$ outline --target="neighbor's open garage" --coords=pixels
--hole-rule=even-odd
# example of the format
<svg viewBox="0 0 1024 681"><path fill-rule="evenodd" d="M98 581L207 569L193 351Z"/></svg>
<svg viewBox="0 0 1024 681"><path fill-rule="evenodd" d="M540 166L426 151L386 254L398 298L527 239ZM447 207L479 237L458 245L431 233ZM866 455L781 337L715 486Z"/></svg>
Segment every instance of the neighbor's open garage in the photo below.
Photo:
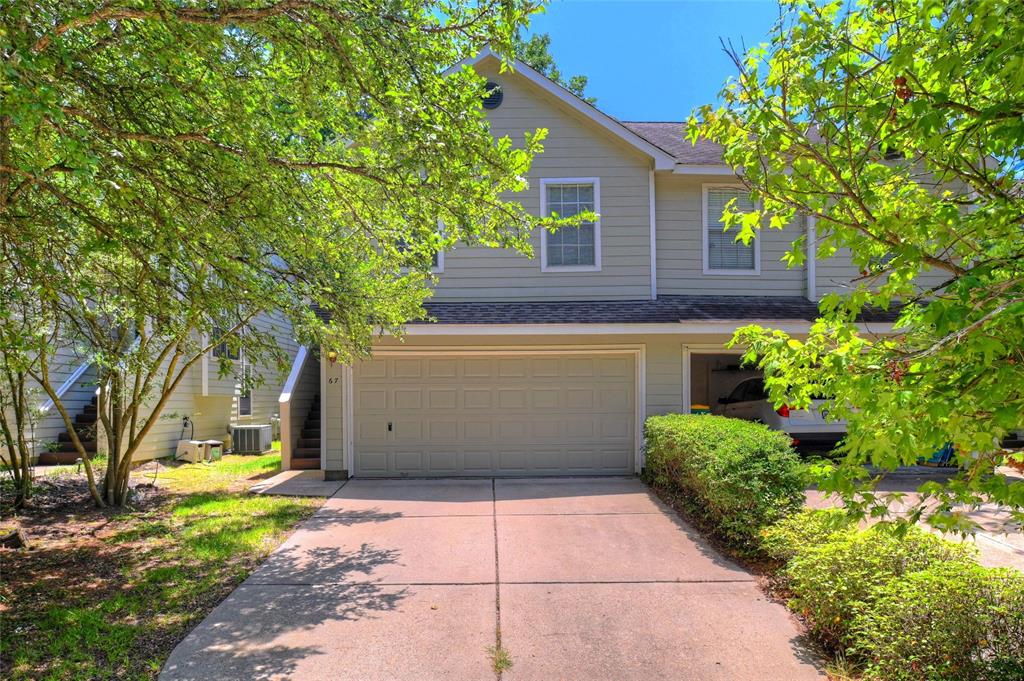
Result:
<svg viewBox="0 0 1024 681"><path fill-rule="evenodd" d="M700 413L707 411L718 414L721 410L720 398L728 397L739 384L748 379L762 376L761 371L754 368L741 366L743 357L737 353L724 353L720 351L698 350L691 349L685 354L688 361L688 371L684 373L688 379L688 391L690 411Z"/></svg>

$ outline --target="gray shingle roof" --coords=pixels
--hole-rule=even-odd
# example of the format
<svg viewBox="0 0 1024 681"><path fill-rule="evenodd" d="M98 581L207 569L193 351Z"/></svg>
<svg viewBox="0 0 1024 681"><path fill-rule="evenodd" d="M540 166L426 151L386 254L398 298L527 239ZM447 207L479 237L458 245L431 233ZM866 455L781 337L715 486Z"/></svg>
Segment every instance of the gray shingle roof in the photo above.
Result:
<svg viewBox="0 0 1024 681"><path fill-rule="evenodd" d="M434 323L451 324L629 324L674 323L693 321L753 321L814 320L817 316L817 304L802 297L760 296L659 296L657 300L627 301L481 302L448 302L428 301L425 306ZM896 312L871 311L862 315L862 321L884 322L895 320ZM433 323L429 321L418 321L413 324Z"/></svg>
<svg viewBox="0 0 1024 681"><path fill-rule="evenodd" d="M685 122L651 122L621 121L624 126L675 157L680 164L719 165L723 163L721 146L708 140L699 139L695 146L686 138Z"/></svg>

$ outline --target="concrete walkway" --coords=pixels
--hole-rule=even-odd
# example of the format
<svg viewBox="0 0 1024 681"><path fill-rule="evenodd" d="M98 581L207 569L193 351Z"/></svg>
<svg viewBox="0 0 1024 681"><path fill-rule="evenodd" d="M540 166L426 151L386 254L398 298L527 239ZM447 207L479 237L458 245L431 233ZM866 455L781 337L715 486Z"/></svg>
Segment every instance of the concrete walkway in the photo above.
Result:
<svg viewBox="0 0 1024 681"><path fill-rule="evenodd" d="M175 648L159 679L276 679L529 680L797 680L825 678L784 606L766 600L749 573L720 556L634 479L350 481ZM513 666L496 676L492 655L498 645L510 656Z"/></svg>
<svg viewBox="0 0 1024 681"><path fill-rule="evenodd" d="M993 504L984 504L979 507L961 507L960 511L978 525L977 532L967 537L956 535L942 535L922 521L921 526L952 541L961 541L974 544L978 552L978 563L988 567L1004 567L1024 571L1024 531L1006 509ZM928 482L946 483L958 473L956 469L913 466L887 473L877 486L876 491L883 494L895 493L903 496L890 498L889 509L893 518L905 517L920 504L921 496L915 491ZM806 491L807 505L813 508L828 508L842 505L841 499L835 495L827 495L815 489L810 489ZM997 471L1015 483L1024 480L1024 475L1006 466Z"/></svg>

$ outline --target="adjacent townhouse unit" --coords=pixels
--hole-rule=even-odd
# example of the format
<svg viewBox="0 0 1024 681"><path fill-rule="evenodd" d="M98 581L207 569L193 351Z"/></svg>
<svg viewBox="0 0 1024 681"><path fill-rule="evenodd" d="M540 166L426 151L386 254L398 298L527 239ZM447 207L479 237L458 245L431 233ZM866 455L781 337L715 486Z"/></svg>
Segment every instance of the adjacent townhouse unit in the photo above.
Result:
<svg viewBox="0 0 1024 681"><path fill-rule="evenodd" d="M275 366L249 361L243 353L233 353L226 344L214 348L190 368L183 382L172 395L134 456L137 462L174 455L180 439L218 440L230 445L231 426L246 424L276 424L279 412L279 397L286 376ZM98 435L97 395L98 388L96 367L90 362L88 349L77 347L73 340L64 339L51 360L51 382L72 419L86 450L92 452L103 451L103 438ZM34 421L29 433L38 464L73 464L79 457L63 419L41 387L35 386L30 390ZM272 335L290 359L294 359L298 348L288 318L276 313L258 316L252 325L256 331ZM220 369L222 361L229 371L222 376ZM0 447L0 456L7 454Z"/></svg>
<svg viewBox="0 0 1024 681"><path fill-rule="evenodd" d="M534 259L509 250L457 246L437 258L438 285L427 307L432 320L409 324L405 339L385 338L375 346L372 359L350 366L331 361L329 354L301 348L281 397L284 467L323 469L325 477L476 476L634 474L643 468L642 425L648 415L683 411L713 402L751 374L724 345L738 326L758 322L798 334L816 317L817 297L847 285L860 274L843 253L822 262L814 257L815 224L803 220L783 230L764 230L747 246L722 233L721 210L730 199L749 200L715 145L685 141L682 122L618 122L523 64L502 73L498 57L487 51L461 67L474 68L501 90L484 100L493 133L519 139L525 129L548 128L545 152L534 160L529 189L516 198L540 214L594 211L600 218L590 225L533 234ZM802 232L809 234L807 266L787 269L781 256ZM881 332L889 327L891 318L880 316L864 321Z"/></svg>

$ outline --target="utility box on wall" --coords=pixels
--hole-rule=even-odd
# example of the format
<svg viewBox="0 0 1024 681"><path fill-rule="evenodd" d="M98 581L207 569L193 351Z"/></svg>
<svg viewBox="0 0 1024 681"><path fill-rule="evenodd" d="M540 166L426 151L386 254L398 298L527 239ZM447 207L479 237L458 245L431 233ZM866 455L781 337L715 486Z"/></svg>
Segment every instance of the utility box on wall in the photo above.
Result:
<svg viewBox="0 0 1024 681"><path fill-rule="evenodd" d="M234 454L257 454L269 451L272 447L272 427L268 424L261 425L236 425L231 427L231 438Z"/></svg>

